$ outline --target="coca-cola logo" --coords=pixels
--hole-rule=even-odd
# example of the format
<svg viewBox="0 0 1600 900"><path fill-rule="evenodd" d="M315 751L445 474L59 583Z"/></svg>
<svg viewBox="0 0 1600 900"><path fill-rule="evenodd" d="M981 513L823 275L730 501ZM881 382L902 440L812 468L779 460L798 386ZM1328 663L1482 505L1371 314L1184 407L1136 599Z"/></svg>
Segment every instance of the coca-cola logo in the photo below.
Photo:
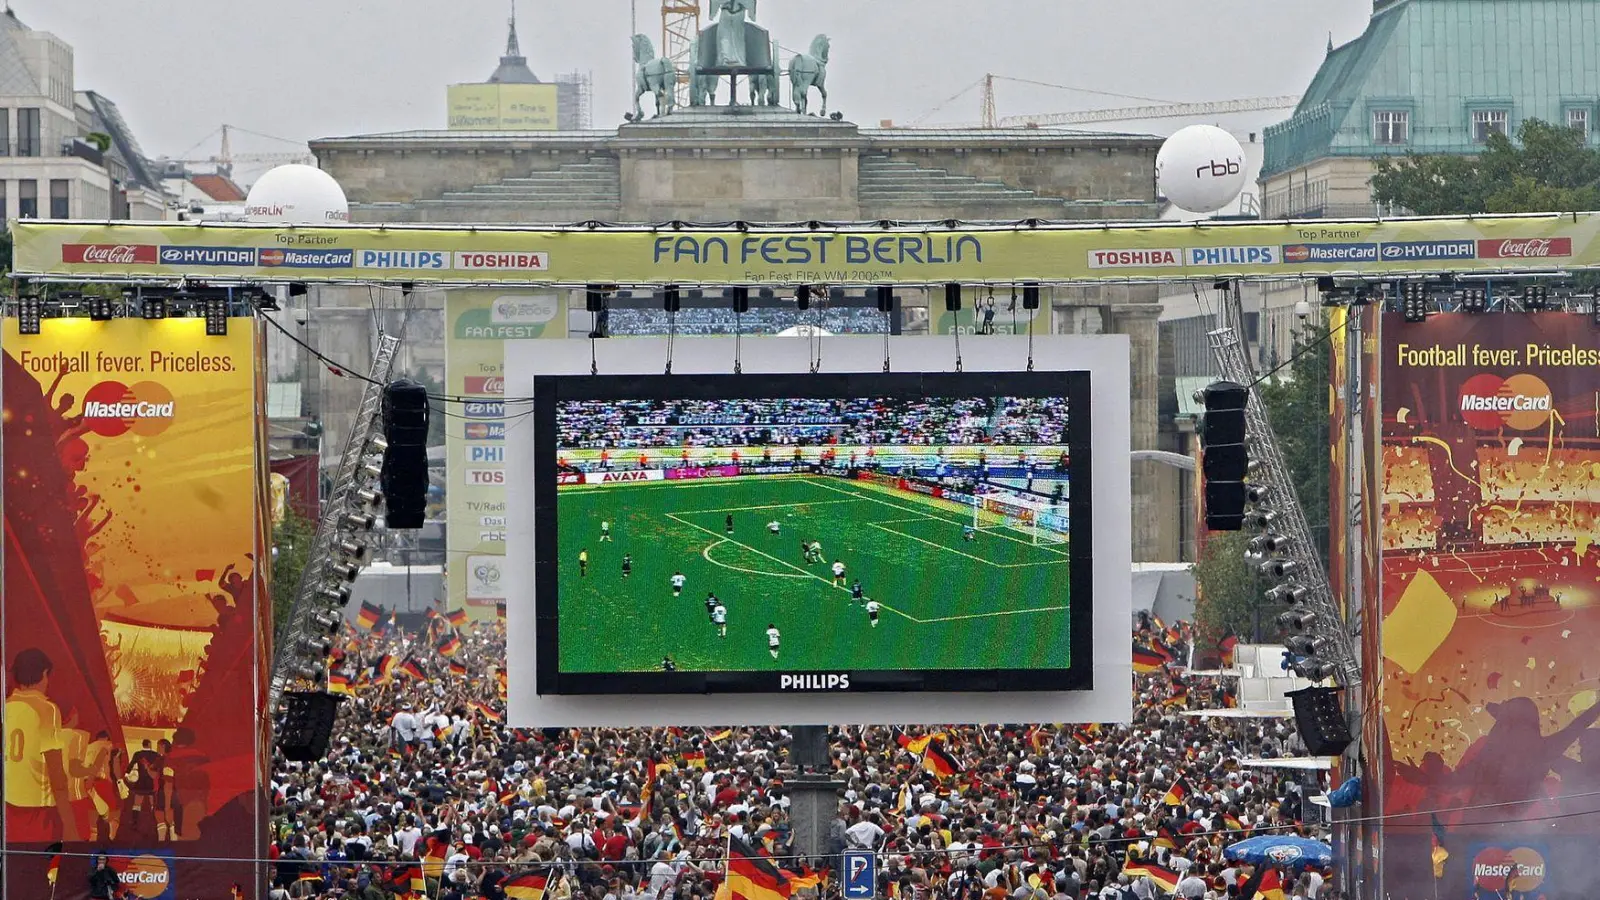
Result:
<svg viewBox="0 0 1600 900"><path fill-rule="evenodd" d="M504 378L500 376L467 376L464 380L465 393L471 395L504 395Z"/></svg>
<svg viewBox="0 0 1600 900"><path fill-rule="evenodd" d="M1482 240L1478 241L1478 254L1481 259L1534 259L1563 258L1572 256L1573 246L1571 237L1537 238Z"/></svg>
<svg viewBox="0 0 1600 900"><path fill-rule="evenodd" d="M150 245L117 244L113 245L97 244L65 244L62 248L62 262L73 264L110 265L156 265L159 260L158 247Z"/></svg>

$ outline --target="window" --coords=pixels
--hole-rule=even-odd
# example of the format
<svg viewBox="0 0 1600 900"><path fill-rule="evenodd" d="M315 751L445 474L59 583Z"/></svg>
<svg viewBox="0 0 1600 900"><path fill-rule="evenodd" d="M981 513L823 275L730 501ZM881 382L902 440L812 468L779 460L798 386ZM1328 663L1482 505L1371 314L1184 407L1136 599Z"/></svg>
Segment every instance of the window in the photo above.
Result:
<svg viewBox="0 0 1600 900"><path fill-rule="evenodd" d="M0 108L0 156L10 156L12 152L11 143L10 110L6 108Z"/></svg>
<svg viewBox="0 0 1600 900"><path fill-rule="evenodd" d="M1377 111L1373 113L1373 140L1377 145L1402 145L1408 143L1409 135L1409 111Z"/></svg>
<svg viewBox="0 0 1600 900"><path fill-rule="evenodd" d="M1589 130L1589 109L1585 107L1571 107L1566 110L1566 122L1568 127L1576 131L1587 140Z"/></svg>
<svg viewBox="0 0 1600 900"><path fill-rule="evenodd" d="M1473 140L1478 143L1487 143L1490 133L1503 135L1507 134L1508 111L1503 109L1481 109L1472 111Z"/></svg>
<svg viewBox="0 0 1600 900"><path fill-rule="evenodd" d="M18 181L18 219L31 219L38 218L38 186L36 180L27 179Z"/></svg>
<svg viewBox="0 0 1600 900"><path fill-rule="evenodd" d="M71 213L69 201L69 181L61 179L52 179L50 183L50 219L71 219Z"/></svg>
<svg viewBox="0 0 1600 900"><path fill-rule="evenodd" d="M34 157L41 155L42 145L40 125L40 110L36 108L23 108L18 110L17 125L17 156Z"/></svg>
<svg viewBox="0 0 1600 900"><path fill-rule="evenodd" d="M0 220L9 220L8 191L7 192L8 182L0 178Z"/></svg>

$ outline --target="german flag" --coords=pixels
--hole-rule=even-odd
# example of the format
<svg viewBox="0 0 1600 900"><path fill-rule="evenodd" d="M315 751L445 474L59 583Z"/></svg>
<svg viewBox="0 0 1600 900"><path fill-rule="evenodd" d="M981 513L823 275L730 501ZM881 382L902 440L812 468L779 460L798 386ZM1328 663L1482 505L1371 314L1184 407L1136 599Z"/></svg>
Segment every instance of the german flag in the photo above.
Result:
<svg viewBox="0 0 1600 900"><path fill-rule="evenodd" d="M805 865L799 873L794 873L787 870L783 872L789 883L791 890L812 889L817 889L825 887L827 881L825 873Z"/></svg>
<svg viewBox="0 0 1600 900"><path fill-rule="evenodd" d="M399 669L401 673L420 681L427 681L426 674L419 664L413 660L409 659L400 665Z"/></svg>
<svg viewBox="0 0 1600 900"><path fill-rule="evenodd" d="M322 874L317 871L302 872L297 879L299 883L313 882L320 882L324 880Z"/></svg>
<svg viewBox="0 0 1600 900"><path fill-rule="evenodd" d="M375 681L380 684L386 684L392 681L393 676L396 665L396 658L391 654L385 654L378 659L373 668Z"/></svg>
<svg viewBox="0 0 1600 900"><path fill-rule="evenodd" d="M1130 858L1123 868L1123 873L1131 878L1144 877L1148 878L1167 893L1171 894L1176 892L1179 876L1175 871L1148 861L1136 860Z"/></svg>
<svg viewBox="0 0 1600 900"><path fill-rule="evenodd" d="M512 900L542 900L547 886L547 875L530 873L517 876L506 881L501 886L506 896Z"/></svg>
<svg viewBox="0 0 1600 900"><path fill-rule="evenodd" d="M342 673L335 673L329 677L327 687L328 693L347 696L354 696L355 692L349 677Z"/></svg>
<svg viewBox="0 0 1600 900"><path fill-rule="evenodd" d="M1185 802L1190 793L1190 788L1183 779L1178 779L1165 794L1163 801L1164 805L1171 807L1182 806Z"/></svg>
<svg viewBox="0 0 1600 900"><path fill-rule="evenodd" d="M907 734L898 734L896 739L899 746L906 751L915 755L921 755L930 744L937 738L942 737L942 733L934 733L913 738Z"/></svg>
<svg viewBox="0 0 1600 900"><path fill-rule="evenodd" d="M1176 841L1170 829L1165 826L1160 826L1157 831L1156 836L1153 842L1153 846L1170 850L1175 850L1177 846Z"/></svg>
<svg viewBox="0 0 1600 900"><path fill-rule="evenodd" d="M940 777L951 777L963 771L961 765L952 757L945 752L942 741L933 741L928 744L922 758L922 764L927 770Z"/></svg>
<svg viewBox="0 0 1600 900"><path fill-rule="evenodd" d="M1161 671L1169 658L1160 654L1149 648L1135 645L1132 652L1133 667L1135 672L1141 674L1151 674Z"/></svg>
<svg viewBox="0 0 1600 900"><path fill-rule="evenodd" d="M499 697L503 701L507 699L508 685L508 677L506 671L500 670L495 675Z"/></svg>
<svg viewBox="0 0 1600 900"><path fill-rule="evenodd" d="M1230 831L1244 831L1244 826L1240 819L1231 814L1224 814L1222 820L1224 827Z"/></svg>
<svg viewBox="0 0 1600 900"><path fill-rule="evenodd" d="M681 849L687 846L687 841L681 825L676 815L673 815L669 824L670 833Z"/></svg>
<svg viewBox="0 0 1600 900"><path fill-rule="evenodd" d="M422 868L418 863L409 863L396 868L390 882L391 889L398 894L409 894L426 895L426 882Z"/></svg>
<svg viewBox="0 0 1600 900"><path fill-rule="evenodd" d="M1072 736L1082 744L1088 744L1093 742L1098 739L1102 731L1101 726L1097 724L1092 724L1076 728Z"/></svg>
<svg viewBox="0 0 1600 900"><path fill-rule="evenodd" d="M439 878L442 872L442 868L449 855L452 831L448 828L441 828L426 836L421 851L421 869L425 878Z"/></svg>
<svg viewBox="0 0 1600 900"><path fill-rule="evenodd" d="M1239 639L1230 625L1219 641L1217 646L1219 652L1221 668L1226 669L1232 669L1235 663L1235 652Z"/></svg>
<svg viewBox="0 0 1600 900"><path fill-rule="evenodd" d="M1237 694L1231 690L1224 690L1222 699L1223 707L1228 709L1237 708L1238 704Z"/></svg>
<svg viewBox="0 0 1600 900"><path fill-rule="evenodd" d="M502 805L509 806L520 799L520 793L517 789L513 788L504 791L498 792L497 797L498 802Z"/></svg>
<svg viewBox="0 0 1600 900"><path fill-rule="evenodd" d="M372 631L383 617L381 608L363 600L356 618L357 626L366 631Z"/></svg>
<svg viewBox="0 0 1600 900"><path fill-rule="evenodd" d="M1177 681L1174 685L1173 693L1162 703L1168 707L1178 707L1187 705L1188 697L1188 688L1186 684Z"/></svg>
<svg viewBox="0 0 1600 900"><path fill-rule="evenodd" d="M50 854L47 866L46 879L52 887L52 895L56 885L64 847L64 843L58 841L48 846L45 852Z"/></svg>
<svg viewBox="0 0 1600 900"><path fill-rule="evenodd" d="M708 735L708 739L713 742L719 742L730 738L733 733L731 729L725 729L714 734Z"/></svg>
<svg viewBox="0 0 1600 900"><path fill-rule="evenodd" d="M1047 747L1049 742L1049 737L1040 726L1029 729L1027 735L1028 743L1036 753L1043 753Z"/></svg>
<svg viewBox="0 0 1600 900"><path fill-rule="evenodd" d="M444 618L452 626L458 628L464 627L469 623L470 619L468 613L462 609L458 609L445 614Z"/></svg>
<svg viewBox="0 0 1600 900"><path fill-rule="evenodd" d="M705 769L707 766L706 755L703 751L697 750L690 750L683 754L684 764L686 768L695 769Z"/></svg>
<svg viewBox="0 0 1600 900"><path fill-rule="evenodd" d="M734 900L785 900L791 896L791 885L774 863L743 841L736 838L730 838L725 883L728 894Z"/></svg>
<svg viewBox="0 0 1600 900"><path fill-rule="evenodd" d="M468 671L464 664L451 660L447 665L447 669L450 674L457 677L465 677Z"/></svg>
<svg viewBox="0 0 1600 900"><path fill-rule="evenodd" d="M487 704L472 699L468 704L469 708L476 712L486 720L495 723L499 723L503 721L503 717Z"/></svg>
<svg viewBox="0 0 1600 900"><path fill-rule="evenodd" d="M440 618L440 614L436 608L430 607L425 613L425 619L431 621Z"/></svg>
<svg viewBox="0 0 1600 900"><path fill-rule="evenodd" d="M461 651L462 643L457 635L452 633L443 638L436 646L435 648L438 653L448 658L453 657Z"/></svg>
<svg viewBox="0 0 1600 900"><path fill-rule="evenodd" d="M1281 875L1276 868L1265 866L1259 866L1241 890L1239 896L1245 900L1284 900L1285 894Z"/></svg>
<svg viewBox="0 0 1600 900"><path fill-rule="evenodd" d="M650 816L652 804L655 792L653 780L648 780L640 792L639 810L636 817L641 821L647 820Z"/></svg>

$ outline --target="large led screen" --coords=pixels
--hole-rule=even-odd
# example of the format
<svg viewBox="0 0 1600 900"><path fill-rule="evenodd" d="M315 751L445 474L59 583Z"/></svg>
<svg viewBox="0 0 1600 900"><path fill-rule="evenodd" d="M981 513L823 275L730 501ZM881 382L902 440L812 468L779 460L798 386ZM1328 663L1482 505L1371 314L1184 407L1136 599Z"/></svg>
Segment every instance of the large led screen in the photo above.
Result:
<svg viewBox="0 0 1600 900"><path fill-rule="evenodd" d="M1091 526L1087 372L826 375L548 376L535 379L535 521L538 688L539 694L657 694L816 691L1059 691L1091 688Z"/></svg>

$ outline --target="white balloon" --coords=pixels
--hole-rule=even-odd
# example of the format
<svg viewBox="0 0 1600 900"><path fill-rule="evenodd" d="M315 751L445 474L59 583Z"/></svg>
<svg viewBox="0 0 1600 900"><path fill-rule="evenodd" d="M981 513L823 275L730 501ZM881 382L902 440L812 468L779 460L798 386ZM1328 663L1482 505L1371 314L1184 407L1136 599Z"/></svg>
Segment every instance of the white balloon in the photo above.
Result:
<svg viewBox="0 0 1600 900"><path fill-rule="evenodd" d="M1218 211L1238 198L1245 185L1246 173L1245 152L1238 140L1222 129L1208 125L1192 125L1184 128L1169 137L1158 153L1156 164L1159 192L1178 208L1195 213L1208 213Z"/></svg>
<svg viewBox="0 0 1600 900"><path fill-rule="evenodd" d="M251 187L246 202L246 221L254 222L299 225L340 224L349 222L349 205L345 194L333 176L315 167L299 164L292 164L277 167L267 172Z"/></svg>

